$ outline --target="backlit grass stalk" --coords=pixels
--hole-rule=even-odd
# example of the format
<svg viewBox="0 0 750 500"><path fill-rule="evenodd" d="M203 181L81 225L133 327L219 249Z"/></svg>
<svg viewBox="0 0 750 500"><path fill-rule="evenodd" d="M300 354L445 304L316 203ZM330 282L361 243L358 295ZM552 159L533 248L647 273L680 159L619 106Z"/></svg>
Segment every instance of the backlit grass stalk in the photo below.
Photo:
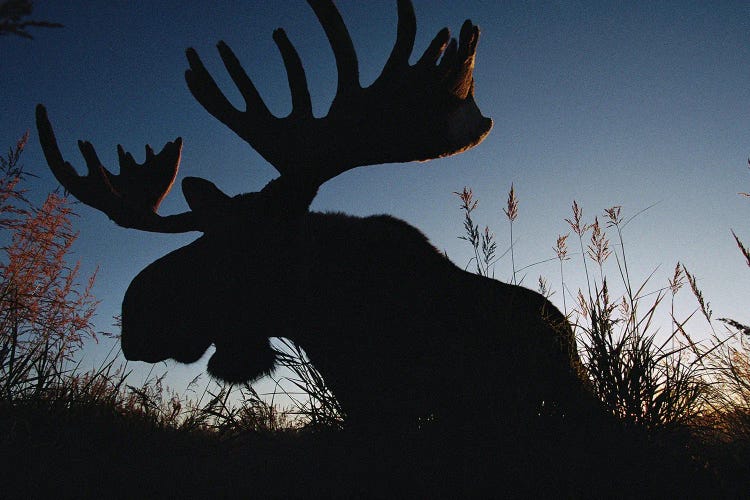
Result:
<svg viewBox="0 0 750 500"><path fill-rule="evenodd" d="M587 263L585 258L585 254L583 240L583 235L588 231L589 227L588 225L582 222L583 212L574 199L572 206L573 215L571 219L564 219L569 224L573 231L578 237L585 274L588 291L588 296L591 297L592 295Z"/></svg>
<svg viewBox="0 0 750 500"><path fill-rule="evenodd" d="M497 260L496 255L497 248L494 235L487 226L480 232L479 227L472 219L472 212L478 207L478 199L475 199L471 188L464 187L462 191L452 193L458 196L461 201L461 209L464 213L464 235L458 237L468 242L472 247L475 256L469 261L469 265L473 259L475 266L475 272L479 275L489 277L494 277L493 267Z"/></svg>
<svg viewBox="0 0 750 500"><path fill-rule="evenodd" d="M293 401L296 407L294 411L297 415L302 417L304 423L313 429L320 428L341 428L346 416L334 394L327 386L321 374L309 360L304 352L297 344L286 338L279 338L280 347L276 349L277 357L280 365L289 369L294 373L295 377L286 379L302 392L298 393L284 392Z"/></svg>
<svg viewBox="0 0 750 500"><path fill-rule="evenodd" d="M559 261L560 273L560 280L563 303L563 313L567 318L568 314L566 299L566 290L563 267L563 261L569 260L566 240L569 236L569 232L565 235L558 235L556 246L553 248Z"/></svg>
<svg viewBox="0 0 750 500"><path fill-rule="evenodd" d="M509 192L506 206L503 210L509 222L510 228L510 247L512 271L512 283L517 285L514 251L513 224L518 214L518 200L515 194L514 185L512 184Z"/></svg>
<svg viewBox="0 0 750 500"><path fill-rule="evenodd" d="M473 249L474 257L469 260L467 267L474 261L476 274L487 277L494 278L494 265L509 252L513 253L512 222L511 223L511 246L501 255L497 256L497 245L494 233L490 230L489 226L485 226L484 230L480 231L478 225L473 222L472 214L477 207L479 201L474 196L471 188L464 187L462 191L453 193L460 198L462 203L460 207L464 214L464 234L457 238L468 242ZM512 187L509 195L508 216L515 220L518 212L518 204ZM511 281L516 282L515 264L513 264Z"/></svg>

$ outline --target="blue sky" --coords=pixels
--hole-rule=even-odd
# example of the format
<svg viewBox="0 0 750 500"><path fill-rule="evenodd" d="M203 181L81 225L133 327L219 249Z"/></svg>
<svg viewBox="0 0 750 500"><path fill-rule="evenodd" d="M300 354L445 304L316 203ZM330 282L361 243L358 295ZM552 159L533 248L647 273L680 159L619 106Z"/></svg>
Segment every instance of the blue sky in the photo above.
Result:
<svg viewBox="0 0 750 500"><path fill-rule="evenodd" d="M512 182L520 199L520 214L514 226L516 267L550 259L557 234L566 234L571 202L576 199L589 219L613 205L622 205L625 217L657 204L628 224L624 235L632 278L639 283L656 269L648 290L664 287L678 260L695 274L716 315L750 322L747 304L750 274L730 234L731 227L750 244L750 201L736 193L750 190L747 159L750 154L750 6L745 2L514 2L471 0L444 2L414 0L418 26L414 61L442 26L456 32L467 17L482 28L475 74L477 101L484 114L496 122L484 144L462 155L427 163L368 167L349 172L324 185L313 205L314 210L336 210L359 215L390 213L418 227L456 263L464 267L471 256L458 236L463 221L453 192L470 185L480 199L476 220L495 229L501 249L508 247L507 223L501 210ZM291 106L283 65L270 35L275 28L284 27L305 64L316 116L325 114L335 91L335 64L321 27L305 2L210 2L186 1L120 2L36 1L35 18L64 23L65 29L34 30L35 40L0 38L0 146L9 147L29 128L33 136L24 159L27 169L40 176L30 186L40 195L57 186L44 164L33 123L35 103L45 103L65 158L83 171L84 164L75 144L77 139L91 140L105 165L116 169L116 146L119 142L141 162L146 142L157 148L181 135L185 142L180 174L206 177L230 194L258 190L277 174L257 153L209 114L191 96L184 81L185 47L193 46L232 101L240 98L222 66L214 43L225 39L240 59L273 112L286 115ZM74 250L88 270L101 267L95 293L102 301L96 321L99 329L109 329L127 285L139 270L161 255L194 239L197 235L156 235L118 228L103 215L87 207L78 206L80 237ZM396 1L338 2L358 52L362 84L373 82L389 53L395 36ZM551 300L562 304L556 261L526 268L526 284L533 288L540 273L557 292ZM177 186L161 207L162 215L185 210L186 205ZM578 257L566 265L568 286L574 290L583 284ZM111 346L106 340L86 352L92 364ZM508 258L497 264L496 276L507 281L512 273ZM166 366L180 378L202 370ZM711 330L696 320L693 332L699 337ZM683 292L685 314L696 307ZM612 260L607 270L615 282L618 268Z"/></svg>

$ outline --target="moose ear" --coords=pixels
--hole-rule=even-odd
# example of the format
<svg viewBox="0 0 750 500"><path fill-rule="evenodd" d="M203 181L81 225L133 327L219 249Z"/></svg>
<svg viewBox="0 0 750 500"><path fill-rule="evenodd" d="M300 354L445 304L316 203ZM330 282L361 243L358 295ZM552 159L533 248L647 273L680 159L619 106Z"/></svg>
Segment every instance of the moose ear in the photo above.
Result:
<svg viewBox="0 0 750 500"><path fill-rule="evenodd" d="M211 182L201 178L193 177L185 177L182 182L182 188L183 194L189 206L194 212L199 213L211 212L220 207L225 206L230 197L224 193Z"/></svg>

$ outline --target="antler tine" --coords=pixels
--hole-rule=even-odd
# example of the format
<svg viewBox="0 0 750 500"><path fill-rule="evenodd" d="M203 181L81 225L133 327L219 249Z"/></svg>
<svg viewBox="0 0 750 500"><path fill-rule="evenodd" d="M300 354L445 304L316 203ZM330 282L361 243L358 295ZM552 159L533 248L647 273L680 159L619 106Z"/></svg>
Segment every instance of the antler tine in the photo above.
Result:
<svg viewBox="0 0 750 500"><path fill-rule="evenodd" d="M243 97L246 105L246 113L251 114L255 120L262 121L270 119L273 117L261 97L252 81L242 67L237 58L231 49L224 41L220 41L217 45L220 55L227 71ZM214 83L217 92L223 97L225 97ZM210 82L213 83L213 79L209 76Z"/></svg>
<svg viewBox="0 0 750 500"><path fill-rule="evenodd" d="M397 37L394 46L381 74L382 75L389 75L394 72L399 71L408 66L410 57L414 46L416 35L416 17L413 6L410 0L399 0L397 5L398 11Z"/></svg>
<svg viewBox="0 0 750 500"><path fill-rule="evenodd" d="M36 107L36 119L40 142L47 162L55 177L65 189L85 204L92 206L101 205L100 197L84 188L83 178L79 176L71 164L63 159L45 109L41 104ZM88 170L87 179L95 180L104 188L111 189L108 177L103 171L94 148L90 143L79 141L78 146L86 162Z"/></svg>
<svg viewBox="0 0 750 500"><path fill-rule="evenodd" d="M176 148L177 159L165 157L166 161L161 161L160 155L155 155L150 145L146 145L146 162L142 165L138 164L130 153L125 151L121 145L117 146L120 169L120 175L116 176L109 174L111 184L116 186L116 191L129 194L129 203L135 206L145 207L156 213L159 206L172 187L176 178L181 154L182 141L179 137L175 142L167 143L162 151L169 157L176 153L172 149Z"/></svg>
<svg viewBox="0 0 750 500"><path fill-rule="evenodd" d="M120 175L113 174L102 165L92 144L86 141L77 141L88 170L87 176L80 176L69 162L64 161L45 108L40 103L36 110L36 119L40 142L46 159L54 175L64 188L82 202L103 212L120 226L156 232L184 232L198 229L195 218L191 212L165 217L159 216L156 212L159 205L171 188L177 173L181 154L182 138L169 142L155 155L150 146L146 146L146 160L144 164L137 164L131 154L118 145L118 154L120 166Z"/></svg>
<svg viewBox="0 0 750 500"><path fill-rule="evenodd" d="M338 73L338 80L336 98L342 97L360 90L358 63L352 40L344 22L338 10L332 0L308 0L326 34L334 54Z"/></svg>
<svg viewBox="0 0 750 500"><path fill-rule="evenodd" d="M273 32L273 38L282 56L286 71L292 100L292 112L290 117L299 119L312 118L312 105L304 69L300 58L296 50L283 29L279 28Z"/></svg>
<svg viewBox="0 0 750 500"><path fill-rule="evenodd" d="M456 38L451 38L444 50L442 56L438 65L438 73L443 74L447 74L455 63L458 53L458 44Z"/></svg>
<svg viewBox="0 0 750 500"><path fill-rule="evenodd" d="M221 91L203 64L195 50L191 48L187 49L186 54L190 67L185 73L185 79L192 94L207 111L243 138L247 140L248 131L244 114L253 112L256 119L262 119L270 114L251 81L244 72L231 51L225 44L219 43L220 53L227 68L246 102L246 112L242 113L233 106ZM224 51L220 47L225 47Z"/></svg>
<svg viewBox="0 0 750 500"><path fill-rule="evenodd" d="M415 66L421 68L426 68L436 64L438 60L445 50L447 45L451 39L450 36L450 31L446 28L442 28L433 39L423 54L417 62Z"/></svg>
<svg viewBox="0 0 750 500"><path fill-rule="evenodd" d="M474 67L479 34L479 29L468 20L463 25L459 37L457 59L460 63L456 68L456 73L454 77L454 83L453 94L459 98L464 99L473 94L474 87L473 72Z"/></svg>

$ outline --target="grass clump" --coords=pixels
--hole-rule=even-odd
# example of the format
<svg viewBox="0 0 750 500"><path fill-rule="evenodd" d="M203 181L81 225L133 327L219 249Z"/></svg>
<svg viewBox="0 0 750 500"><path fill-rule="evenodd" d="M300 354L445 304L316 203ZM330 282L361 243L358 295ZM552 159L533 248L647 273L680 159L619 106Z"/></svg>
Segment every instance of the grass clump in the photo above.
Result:
<svg viewBox="0 0 750 500"><path fill-rule="evenodd" d="M719 318L725 327L720 335L716 332L710 304L704 297L696 278L682 263L677 262L673 274L662 287L651 285L655 272L636 284L628 266L624 230L642 211L626 219L620 206L609 207L591 221L586 221L581 207L574 201L571 216L565 219L569 232L557 237L552 260L558 260L561 306L575 332L580 355L592 391L623 429L634 430L663 452L668 449L700 469L713 473L719 494L735 495L748 485L747 481L734 484L729 478L745 467L750 455L750 352L747 345L750 327L731 319ZM463 239L472 244L478 274L489 275L482 252L481 235L472 217L478 202L470 188L465 188L460 195L465 216ZM676 295L684 288L689 289L696 304L695 310L684 319L675 316ZM697 315L704 319L709 328L709 337L698 343L688 331L688 323ZM573 255L578 255L583 284L576 289L570 286L569 265ZM612 259L615 264L619 294L613 298L607 271ZM545 278L539 277L539 291L548 297L554 294ZM571 253L568 241L572 233L578 241L579 252ZM747 248L733 232L738 247L750 265ZM516 262L512 261L512 282L516 283ZM659 333L665 322L670 325L668 333ZM513 187L508 200L516 199ZM613 243L606 231L616 234ZM509 248L515 247L511 232ZM493 271L499 259L493 259Z"/></svg>

